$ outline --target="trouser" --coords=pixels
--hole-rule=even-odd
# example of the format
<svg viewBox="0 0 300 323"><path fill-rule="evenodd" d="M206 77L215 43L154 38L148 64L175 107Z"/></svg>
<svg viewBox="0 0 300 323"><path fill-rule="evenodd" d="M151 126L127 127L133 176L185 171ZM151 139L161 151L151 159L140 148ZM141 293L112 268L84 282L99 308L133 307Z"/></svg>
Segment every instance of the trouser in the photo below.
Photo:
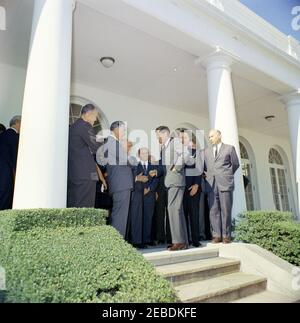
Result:
<svg viewBox="0 0 300 323"><path fill-rule="evenodd" d="M172 239L172 243L175 244L181 243L188 244L188 237L186 223L183 210L183 199L185 188L183 187L170 187L168 190L168 209L170 225Z"/></svg>
<svg viewBox="0 0 300 323"><path fill-rule="evenodd" d="M95 204L96 188L96 181L88 180L78 180L80 181L69 180L68 185L68 190L67 207L72 208L94 208Z"/></svg>
<svg viewBox="0 0 300 323"><path fill-rule="evenodd" d="M143 242L144 244L148 244L152 242L152 227L154 211L155 207L156 193L151 191L146 195L144 195L143 204Z"/></svg>
<svg viewBox="0 0 300 323"><path fill-rule="evenodd" d="M126 190L124 191L116 192L112 194L113 200L113 205L110 222L111 224L123 237L125 240L126 234L127 224L129 212L130 200L131 194L131 190Z"/></svg>
<svg viewBox="0 0 300 323"><path fill-rule="evenodd" d="M191 241L194 245L198 245L199 244L200 232L200 213L199 209L201 192L199 190L196 195L192 196L191 197L190 192L187 188L184 193L183 204L184 213L186 222L187 230L189 241Z"/></svg>
<svg viewBox="0 0 300 323"><path fill-rule="evenodd" d="M231 237L231 230L232 222L231 218L232 216L233 192L223 192L218 189L217 185L214 185L214 189L208 193L208 198L210 214L210 219L213 237L221 238L222 237Z"/></svg>

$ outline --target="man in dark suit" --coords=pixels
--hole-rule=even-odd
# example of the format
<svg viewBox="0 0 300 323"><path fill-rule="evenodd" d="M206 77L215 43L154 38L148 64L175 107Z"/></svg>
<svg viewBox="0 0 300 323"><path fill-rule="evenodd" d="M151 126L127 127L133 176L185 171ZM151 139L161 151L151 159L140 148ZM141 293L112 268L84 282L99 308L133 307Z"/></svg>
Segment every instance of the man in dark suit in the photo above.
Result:
<svg viewBox="0 0 300 323"><path fill-rule="evenodd" d="M195 248L202 246L199 241L200 233L200 214L199 210L201 191L201 181L203 169L202 162L200 156L200 152L192 147L192 142L191 137L187 129L178 129L180 137L184 146L188 147L189 152L195 162L186 166L186 185L183 200L183 205L189 239L189 240ZM198 168L201 167L201 170Z"/></svg>
<svg viewBox="0 0 300 323"><path fill-rule="evenodd" d="M92 208L95 206L96 186L98 178L97 171L97 167L94 156L101 144L96 142L96 137L93 126L99 116L99 112L91 103L82 108L81 114L81 118L76 121L70 128L69 133L69 147L68 170L68 192L67 207L85 208Z"/></svg>
<svg viewBox="0 0 300 323"><path fill-rule="evenodd" d="M157 179L163 175L162 167L158 165L152 164L148 148L141 148L138 153L140 161L137 167L137 173L148 177L148 181L144 183L143 196L143 245L152 245L153 243L152 226L155 207L156 199L156 193L158 185L159 179ZM157 177L152 177L148 175L155 170L157 171Z"/></svg>
<svg viewBox="0 0 300 323"><path fill-rule="evenodd" d="M221 132L217 130L211 130L209 134L209 140L212 146L205 150L205 171L209 203L211 227L212 227L213 243L218 243L222 241L225 243L231 243L232 209L234 185L234 175L240 165L239 160L234 147L223 143L222 142Z"/></svg>
<svg viewBox="0 0 300 323"><path fill-rule="evenodd" d="M6 131L6 127L2 124L0 124L0 135Z"/></svg>
<svg viewBox="0 0 300 323"><path fill-rule="evenodd" d="M18 149L20 128L21 126L21 116L15 116L10 122L10 128L3 132L0 136L0 210L11 209L12 207L13 201L14 183L16 170Z"/></svg>
<svg viewBox="0 0 300 323"><path fill-rule="evenodd" d="M125 123L121 121L116 121L110 126L111 134L108 138L103 150L105 159L108 184L109 191L113 199L113 206L111 216L111 224L125 239L130 204L131 192L133 188L134 180L131 166L128 159L128 150L130 149L126 138L126 131L127 131Z"/></svg>

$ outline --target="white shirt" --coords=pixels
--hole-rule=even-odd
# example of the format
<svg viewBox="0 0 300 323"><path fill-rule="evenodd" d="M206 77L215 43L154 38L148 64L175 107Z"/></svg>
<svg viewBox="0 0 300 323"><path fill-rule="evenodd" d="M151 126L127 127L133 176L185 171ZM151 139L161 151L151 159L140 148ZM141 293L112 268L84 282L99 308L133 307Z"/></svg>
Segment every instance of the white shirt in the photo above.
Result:
<svg viewBox="0 0 300 323"><path fill-rule="evenodd" d="M219 154L222 144L222 143L221 141L218 145L214 145L213 148L213 153L215 157L216 155L216 148L218 153Z"/></svg>
<svg viewBox="0 0 300 323"><path fill-rule="evenodd" d="M144 167L145 166L147 170L148 166L148 163L150 162L146 161L141 161L142 166Z"/></svg>

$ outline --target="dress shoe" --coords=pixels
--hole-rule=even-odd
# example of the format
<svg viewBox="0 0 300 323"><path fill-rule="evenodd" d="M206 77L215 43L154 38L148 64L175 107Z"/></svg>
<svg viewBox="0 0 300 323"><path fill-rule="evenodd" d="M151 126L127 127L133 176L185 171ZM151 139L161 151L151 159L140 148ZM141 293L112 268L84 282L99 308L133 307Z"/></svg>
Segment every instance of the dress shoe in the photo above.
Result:
<svg viewBox="0 0 300 323"><path fill-rule="evenodd" d="M188 245L187 245L183 243L179 243L177 244L173 244L172 247L168 248L169 251L177 251L184 250L188 249Z"/></svg>
<svg viewBox="0 0 300 323"><path fill-rule="evenodd" d="M214 237L212 241L213 244L217 244L222 242L222 239L219 237Z"/></svg>
<svg viewBox="0 0 300 323"><path fill-rule="evenodd" d="M202 246L202 244L200 243L193 243L193 245L192 243L193 247L198 248Z"/></svg>
<svg viewBox="0 0 300 323"><path fill-rule="evenodd" d="M231 238L230 237L227 237L223 238L223 243L226 244L230 244L231 242Z"/></svg>

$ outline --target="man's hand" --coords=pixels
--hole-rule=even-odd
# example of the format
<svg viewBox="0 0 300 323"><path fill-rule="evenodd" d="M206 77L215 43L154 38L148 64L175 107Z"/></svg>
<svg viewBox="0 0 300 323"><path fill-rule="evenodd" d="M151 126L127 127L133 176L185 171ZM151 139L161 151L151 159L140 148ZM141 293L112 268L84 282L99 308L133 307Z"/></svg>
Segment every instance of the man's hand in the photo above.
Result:
<svg viewBox="0 0 300 323"><path fill-rule="evenodd" d="M158 200L159 196L159 195L156 191L156 202Z"/></svg>
<svg viewBox="0 0 300 323"><path fill-rule="evenodd" d="M157 177L158 173L158 171L156 170L152 170L149 172L149 176L153 178L153 177Z"/></svg>
<svg viewBox="0 0 300 323"><path fill-rule="evenodd" d="M199 185L197 184L192 185L189 189L190 193L190 197L191 195L192 197L196 195L199 189Z"/></svg>
<svg viewBox="0 0 300 323"><path fill-rule="evenodd" d="M145 188L144 191L144 195L146 195L150 192L150 188Z"/></svg>
<svg viewBox="0 0 300 323"><path fill-rule="evenodd" d="M106 180L103 180L102 182L103 188L104 186L105 191L107 191L108 187Z"/></svg>
<svg viewBox="0 0 300 323"><path fill-rule="evenodd" d="M139 174L136 178L136 182L138 182L147 183L148 181L148 177L143 175L143 173Z"/></svg>

